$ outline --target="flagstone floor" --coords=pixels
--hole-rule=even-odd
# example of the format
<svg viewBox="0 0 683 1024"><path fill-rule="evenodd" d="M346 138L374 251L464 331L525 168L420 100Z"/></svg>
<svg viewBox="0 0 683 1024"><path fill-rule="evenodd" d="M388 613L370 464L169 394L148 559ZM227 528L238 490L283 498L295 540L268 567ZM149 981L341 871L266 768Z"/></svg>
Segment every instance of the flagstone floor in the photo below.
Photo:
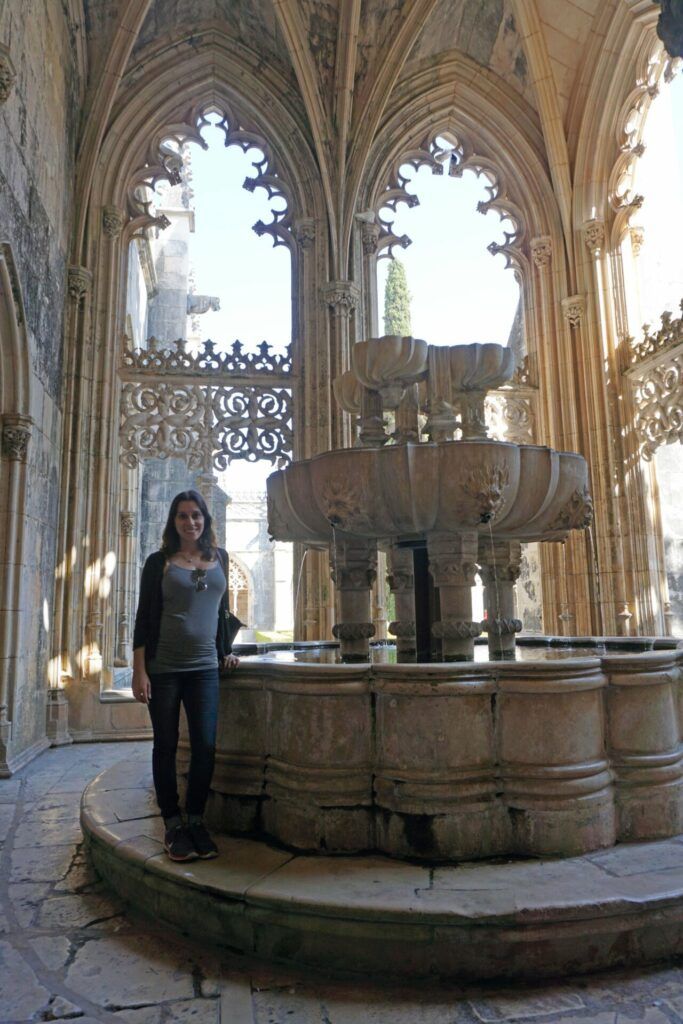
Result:
<svg viewBox="0 0 683 1024"><path fill-rule="evenodd" d="M108 1024L495 1024L506 1021L539 1024L627 1024L636 1020L648 1024L683 1023L683 968L673 964L523 986L404 985L333 978L259 963L225 950L208 949L136 915L112 896L92 872L83 851L79 819L80 796L89 779L122 760L146 762L152 752L149 743L79 745L50 750L10 780L0 780L0 1024L59 1020Z"/></svg>

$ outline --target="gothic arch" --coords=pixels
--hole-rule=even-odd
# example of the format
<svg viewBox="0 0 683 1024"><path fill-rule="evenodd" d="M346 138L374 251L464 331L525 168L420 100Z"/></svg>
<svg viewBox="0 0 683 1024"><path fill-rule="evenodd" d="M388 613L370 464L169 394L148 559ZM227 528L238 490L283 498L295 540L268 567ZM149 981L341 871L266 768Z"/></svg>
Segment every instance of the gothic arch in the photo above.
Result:
<svg viewBox="0 0 683 1024"><path fill-rule="evenodd" d="M0 337L2 341L0 348L0 414L4 417L8 415L28 416L30 412L30 384L29 349L22 295L11 246L8 242L0 242Z"/></svg>

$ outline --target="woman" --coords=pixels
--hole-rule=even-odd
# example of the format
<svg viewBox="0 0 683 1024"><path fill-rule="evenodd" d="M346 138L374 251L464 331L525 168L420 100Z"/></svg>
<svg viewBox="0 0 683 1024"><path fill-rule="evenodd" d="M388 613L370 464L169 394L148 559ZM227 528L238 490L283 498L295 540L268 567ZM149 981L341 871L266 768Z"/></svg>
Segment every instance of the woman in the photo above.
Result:
<svg viewBox="0 0 683 1024"><path fill-rule="evenodd" d="M134 635L133 697L148 705L153 727L153 777L158 802L165 825L165 852L174 862L217 857L219 853L202 820L214 766L218 697L218 669L233 670L239 663L230 651L234 632L230 627L227 594L228 553L217 547L210 514L202 496L192 489L174 496L162 538L162 548L148 557L143 568ZM191 751L186 804L187 823L180 814L176 774L176 755L181 701L185 707Z"/></svg>

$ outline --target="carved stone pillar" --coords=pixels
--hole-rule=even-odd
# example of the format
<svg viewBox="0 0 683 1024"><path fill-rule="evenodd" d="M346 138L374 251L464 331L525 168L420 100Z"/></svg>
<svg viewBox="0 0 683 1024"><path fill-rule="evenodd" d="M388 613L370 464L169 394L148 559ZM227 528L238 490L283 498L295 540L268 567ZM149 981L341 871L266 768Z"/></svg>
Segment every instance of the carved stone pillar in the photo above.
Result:
<svg viewBox="0 0 683 1024"><path fill-rule="evenodd" d="M440 620L432 625L432 635L442 641L442 657L444 661L471 661L474 657L474 640L481 632L481 624L472 620L472 590L477 569L478 535L476 530L468 530L458 533L433 532L427 535L429 570L439 591L440 609Z"/></svg>
<svg viewBox="0 0 683 1024"><path fill-rule="evenodd" d="M7 47L0 43L0 104L4 104L8 99L14 87L16 80L16 72Z"/></svg>
<svg viewBox="0 0 683 1024"><path fill-rule="evenodd" d="M345 281L333 281L322 287L322 295L331 314L330 333L330 381L340 376L348 365L351 340L351 324L360 300L360 291L355 284ZM339 411L332 408L332 447L344 447L350 445L349 425Z"/></svg>
<svg viewBox="0 0 683 1024"><path fill-rule="evenodd" d="M118 570L119 576L118 611L116 627L117 631L114 659L114 665L118 667L128 667L131 662L132 640L130 627L133 620L133 604L135 588L135 553L136 513L129 510L122 510L119 517L120 531L119 546L120 558Z"/></svg>
<svg viewBox="0 0 683 1024"><path fill-rule="evenodd" d="M363 387L361 391L361 413L359 421L360 429L358 437L359 447L382 447L389 439L384 429L383 406L380 392Z"/></svg>
<svg viewBox="0 0 683 1024"><path fill-rule="evenodd" d="M333 626L333 634L340 642L342 660L348 662L369 660L369 640L375 633L371 612L372 587L376 576L377 548L373 541L351 536L337 531L332 552L332 577L339 595L339 621Z"/></svg>
<svg viewBox="0 0 683 1024"><path fill-rule="evenodd" d="M388 570L387 581L395 600L396 620L389 624L389 632L396 637L397 657L398 662L416 662L416 626L413 549L393 546L388 550Z"/></svg>
<svg viewBox="0 0 683 1024"><path fill-rule="evenodd" d="M478 558L481 577L485 587L484 598L487 619L482 623L483 630L488 633L489 660L515 659L515 634L522 629L522 621L515 617L514 585L520 574L522 553L521 544L515 541L492 541L488 536L481 536L479 542Z"/></svg>

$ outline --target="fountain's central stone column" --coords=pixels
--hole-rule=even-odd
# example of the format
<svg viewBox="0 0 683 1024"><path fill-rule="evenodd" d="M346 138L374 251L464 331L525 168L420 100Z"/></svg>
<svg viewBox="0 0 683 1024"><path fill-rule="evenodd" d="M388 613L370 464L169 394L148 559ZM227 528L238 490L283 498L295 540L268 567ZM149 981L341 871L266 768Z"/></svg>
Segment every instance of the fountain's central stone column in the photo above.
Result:
<svg viewBox="0 0 683 1024"><path fill-rule="evenodd" d="M369 640L375 633L371 611L372 587L376 577L377 547L374 541L336 531L332 554L332 577L339 595L339 610L340 620L333 626L333 634L340 642L341 655L344 661L369 661Z"/></svg>
<svg viewBox="0 0 683 1024"><path fill-rule="evenodd" d="M472 620L472 588L477 570L478 534L476 530L466 530L459 532L435 532L427 534L427 546L430 572L439 591L440 617L432 626L432 635L442 641L442 657L444 661L471 661L474 657L474 640L481 632L481 624Z"/></svg>

